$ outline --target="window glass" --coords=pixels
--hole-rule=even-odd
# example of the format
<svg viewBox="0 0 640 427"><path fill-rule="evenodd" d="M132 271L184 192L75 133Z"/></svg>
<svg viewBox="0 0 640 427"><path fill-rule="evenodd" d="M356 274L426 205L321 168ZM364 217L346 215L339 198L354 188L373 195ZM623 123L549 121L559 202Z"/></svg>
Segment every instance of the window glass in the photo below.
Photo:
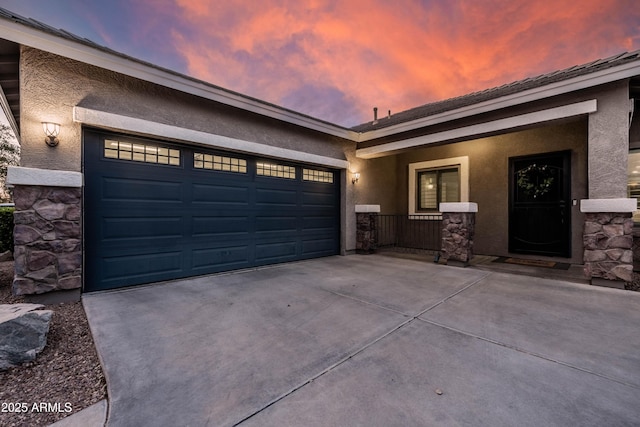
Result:
<svg viewBox="0 0 640 427"><path fill-rule="evenodd" d="M296 171L295 167L285 165L268 163L264 162L258 162L256 166L256 171L257 175L283 178L292 179L296 179Z"/></svg>
<svg viewBox="0 0 640 427"><path fill-rule="evenodd" d="M303 180L308 181L328 183L333 183L333 172L311 169L303 168Z"/></svg>
<svg viewBox="0 0 640 427"><path fill-rule="evenodd" d="M440 203L447 202L460 202L460 185L459 172L458 168L448 168L446 169L440 169L421 171L417 171L417 195L417 211L437 211Z"/></svg>
<svg viewBox="0 0 640 427"><path fill-rule="evenodd" d="M180 166L180 150L176 149L170 149L149 144L139 143L131 143L108 139L104 141L104 156L107 158L149 163L164 164L168 164L176 166Z"/></svg>
<svg viewBox="0 0 640 427"><path fill-rule="evenodd" d="M440 172L440 180L439 184L440 192L440 202L459 202L459 177L458 170L456 169L454 170L448 170Z"/></svg>
<svg viewBox="0 0 640 427"><path fill-rule="evenodd" d="M438 210L438 188L437 184L438 178L438 174L435 170L434 172L421 172L418 174L419 178L418 210Z"/></svg>
<svg viewBox="0 0 640 427"><path fill-rule="evenodd" d="M247 161L244 159L199 153L194 153L194 168L224 171L240 173L247 173Z"/></svg>

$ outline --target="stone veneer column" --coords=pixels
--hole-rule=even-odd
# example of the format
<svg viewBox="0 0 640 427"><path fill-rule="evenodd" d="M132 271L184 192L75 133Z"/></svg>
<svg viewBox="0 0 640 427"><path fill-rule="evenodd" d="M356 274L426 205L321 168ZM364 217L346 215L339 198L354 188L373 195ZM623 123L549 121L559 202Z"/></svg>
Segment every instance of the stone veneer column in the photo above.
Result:
<svg viewBox="0 0 640 427"><path fill-rule="evenodd" d="M589 199L581 201L581 212L585 213L585 221L583 233L584 254L583 258L585 276L594 285L625 289L625 282L632 282L633 262L633 227L632 212L636 210L637 203L635 199Z"/></svg>
<svg viewBox="0 0 640 427"><path fill-rule="evenodd" d="M439 209L443 216L442 233L442 258L446 261L447 265L451 265L464 267L468 266L473 256L473 248L475 228L475 216L478 210L477 203L462 202L460 203L441 203Z"/></svg>
<svg viewBox="0 0 640 427"><path fill-rule="evenodd" d="M82 285L82 253L81 192L82 174L73 172L45 170L13 167L9 169L7 182L14 187L13 192L15 206L14 219L14 245L15 273L12 291L15 295L28 295L39 294L55 291L80 289Z"/></svg>
<svg viewBox="0 0 640 427"><path fill-rule="evenodd" d="M361 254L370 254L374 253L377 247L377 239L376 222L380 207L379 205L355 205L356 217L356 234L356 253Z"/></svg>

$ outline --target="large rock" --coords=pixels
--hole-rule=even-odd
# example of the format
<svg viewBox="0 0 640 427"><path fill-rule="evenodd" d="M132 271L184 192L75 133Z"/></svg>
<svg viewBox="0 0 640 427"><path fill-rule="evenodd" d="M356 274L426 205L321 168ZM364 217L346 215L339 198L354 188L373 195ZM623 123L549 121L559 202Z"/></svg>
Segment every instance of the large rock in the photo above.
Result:
<svg viewBox="0 0 640 427"><path fill-rule="evenodd" d="M0 370L7 369L35 359L36 355L44 349L51 318L53 312L49 310L38 310L44 305L36 304L10 304L8 305L0 305Z"/></svg>
<svg viewBox="0 0 640 427"><path fill-rule="evenodd" d="M0 288L6 286L10 286L13 281L15 272L14 267L14 261L7 261L5 262L0 262Z"/></svg>

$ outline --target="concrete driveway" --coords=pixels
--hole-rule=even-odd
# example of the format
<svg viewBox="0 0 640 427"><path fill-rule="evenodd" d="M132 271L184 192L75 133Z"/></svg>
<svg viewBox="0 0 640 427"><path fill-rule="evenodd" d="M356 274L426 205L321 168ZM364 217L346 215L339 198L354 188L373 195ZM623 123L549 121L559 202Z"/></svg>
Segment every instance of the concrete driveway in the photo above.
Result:
<svg viewBox="0 0 640 427"><path fill-rule="evenodd" d="M471 269L463 269L380 255L326 258L222 275L203 277L121 291L85 295L83 301L108 379L110 426L446 426L453 425L528 426L552 425L609 426L639 425L640 413L640 293Z"/></svg>

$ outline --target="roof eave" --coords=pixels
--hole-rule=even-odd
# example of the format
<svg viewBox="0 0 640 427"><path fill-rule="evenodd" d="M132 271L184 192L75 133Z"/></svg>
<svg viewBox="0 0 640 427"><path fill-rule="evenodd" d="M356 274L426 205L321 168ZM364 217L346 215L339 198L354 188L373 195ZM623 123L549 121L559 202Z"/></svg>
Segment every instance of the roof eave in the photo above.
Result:
<svg viewBox="0 0 640 427"><path fill-rule="evenodd" d="M458 119L472 116L543 99L625 79L640 75L640 61L633 62L613 67L600 71L549 84L459 108L391 126L377 130L362 132L358 142L363 142L434 125Z"/></svg>
<svg viewBox="0 0 640 427"><path fill-rule="evenodd" d="M17 43L65 57L139 79L180 91L285 122L338 137L356 141L359 133L350 130L283 109L237 94L226 91L201 82L129 59L68 39L63 38L23 24L3 19L0 23L2 38Z"/></svg>

